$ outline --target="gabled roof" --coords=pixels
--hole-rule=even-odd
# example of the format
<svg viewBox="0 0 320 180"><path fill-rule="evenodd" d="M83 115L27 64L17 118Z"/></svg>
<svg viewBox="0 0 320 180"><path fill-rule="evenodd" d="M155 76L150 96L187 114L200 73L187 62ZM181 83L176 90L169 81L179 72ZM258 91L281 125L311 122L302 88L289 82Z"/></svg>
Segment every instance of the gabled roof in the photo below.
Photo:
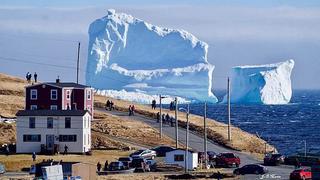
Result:
<svg viewBox="0 0 320 180"><path fill-rule="evenodd" d="M44 85L42 84L47 85L54 86L60 88L64 88L68 87L73 88L78 88L82 89L91 87L89 86L84 85L71 82L62 82L58 83L52 82L45 82L47 83L42 83L36 84L29 86L27 86L27 88L30 87L38 86L40 85Z"/></svg>
<svg viewBox="0 0 320 180"><path fill-rule="evenodd" d="M89 111L85 110L21 110L16 113L16 116L83 116L87 113L91 114Z"/></svg>

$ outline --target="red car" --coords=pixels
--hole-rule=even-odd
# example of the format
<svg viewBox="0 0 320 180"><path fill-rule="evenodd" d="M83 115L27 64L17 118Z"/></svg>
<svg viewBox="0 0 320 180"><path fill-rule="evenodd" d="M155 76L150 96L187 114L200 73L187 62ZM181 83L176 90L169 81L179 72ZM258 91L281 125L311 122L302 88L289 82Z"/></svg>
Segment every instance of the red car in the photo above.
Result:
<svg viewBox="0 0 320 180"><path fill-rule="evenodd" d="M297 169L293 171L290 175L290 180L302 180L311 179L312 177L312 173L310 169L304 168L300 168L302 169Z"/></svg>
<svg viewBox="0 0 320 180"><path fill-rule="evenodd" d="M217 166L228 167L239 167L240 163L240 158L238 157L233 153L222 153L218 155L216 159L216 164Z"/></svg>

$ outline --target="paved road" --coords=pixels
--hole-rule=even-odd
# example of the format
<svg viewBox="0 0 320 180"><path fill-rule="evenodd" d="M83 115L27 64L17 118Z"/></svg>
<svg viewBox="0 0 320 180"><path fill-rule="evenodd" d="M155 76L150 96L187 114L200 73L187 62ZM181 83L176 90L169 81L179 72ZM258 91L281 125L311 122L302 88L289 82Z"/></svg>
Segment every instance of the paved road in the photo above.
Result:
<svg viewBox="0 0 320 180"><path fill-rule="evenodd" d="M283 165L281 166L271 166L267 167L270 172L265 176L255 175L251 175L241 176L241 179L249 179L247 180L256 179L288 179L290 173L295 169L291 166L287 166ZM208 141L207 146L209 151L213 151L217 153L226 152L232 152L239 156L241 160L241 165L256 163L262 163L262 162L247 154L238 151L234 151L221 146L211 141ZM106 112L117 116L121 116L121 118L126 118L141 121L146 123L152 126L152 127L159 128L159 124L153 119L137 114L134 116L127 116L127 113L123 112L113 111L106 111ZM189 146L194 149L198 151L203 151L203 138L196 134L190 131L189 138ZM163 128L163 133L171 138L175 139L175 127L172 127L164 123ZM179 142L185 144L186 140L186 130L182 128L179 128ZM231 168L230 171L234 171Z"/></svg>

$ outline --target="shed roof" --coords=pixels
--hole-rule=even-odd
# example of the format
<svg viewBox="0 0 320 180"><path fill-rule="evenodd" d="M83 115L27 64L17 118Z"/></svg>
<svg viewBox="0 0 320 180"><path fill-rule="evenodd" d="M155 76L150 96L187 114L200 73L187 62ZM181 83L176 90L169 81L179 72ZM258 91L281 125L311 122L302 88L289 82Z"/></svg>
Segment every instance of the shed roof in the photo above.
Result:
<svg viewBox="0 0 320 180"><path fill-rule="evenodd" d="M187 150L191 153L197 153L197 151L193 149L189 149ZM181 148L177 148L179 149L176 149L169 152L173 152L178 150L183 151L185 151L185 149Z"/></svg>
<svg viewBox="0 0 320 180"><path fill-rule="evenodd" d="M85 110L21 110L16 113L16 116L83 116L87 113L92 114L89 111Z"/></svg>

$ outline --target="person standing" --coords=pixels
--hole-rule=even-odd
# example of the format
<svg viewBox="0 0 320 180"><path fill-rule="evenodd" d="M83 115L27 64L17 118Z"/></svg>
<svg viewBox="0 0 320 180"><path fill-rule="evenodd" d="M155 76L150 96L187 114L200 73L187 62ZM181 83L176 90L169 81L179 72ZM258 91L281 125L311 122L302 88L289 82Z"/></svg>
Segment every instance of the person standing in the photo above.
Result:
<svg viewBox="0 0 320 180"><path fill-rule="evenodd" d="M104 171L107 171L108 169L108 164L109 166L108 161L107 159L105 162L104 169Z"/></svg>
<svg viewBox="0 0 320 180"><path fill-rule="evenodd" d="M129 116L133 115L132 114L132 108L130 104L128 109L129 111Z"/></svg>
<svg viewBox="0 0 320 180"><path fill-rule="evenodd" d="M99 173L101 169L101 165L99 161L97 164L97 170Z"/></svg>
<svg viewBox="0 0 320 180"><path fill-rule="evenodd" d="M64 150L64 155L67 155L68 153L68 147L65 143Z"/></svg>
<svg viewBox="0 0 320 180"><path fill-rule="evenodd" d="M159 123L161 118L160 116L160 112L157 112L156 119L157 117L157 123Z"/></svg>
<svg viewBox="0 0 320 180"><path fill-rule="evenodd" d="M36 153L34 152L33 151L32 156L33 161L36 161Z"/></svg>
<svg viewBox="0 0 320 180"><path fill-rule="evenodd" d="M26 81L27 79L28 83L30 83L29 74L31 73L27 72L26 77Z"/></svg>
<svg viewBox="0 0 320 180"><path fill-rule="evenodd" d="M37 73L35 71L34 76L34 82L37 83Z"/></svg>
<svg viewBox="0 0 320 180"><path fill-rule="evenodd" d="M135 110L135 106L133 104L131 107L132 111L131 109L132 113L133 117L134 116Z"/></svg>

